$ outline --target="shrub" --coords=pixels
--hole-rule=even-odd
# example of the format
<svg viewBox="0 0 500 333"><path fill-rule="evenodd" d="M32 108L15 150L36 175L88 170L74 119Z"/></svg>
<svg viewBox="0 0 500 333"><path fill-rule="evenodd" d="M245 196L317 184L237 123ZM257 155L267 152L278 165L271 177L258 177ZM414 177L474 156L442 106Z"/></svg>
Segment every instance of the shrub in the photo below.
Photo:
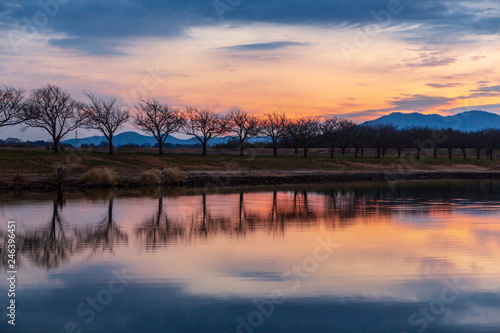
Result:
<svg viewBox="0 0 500 333"><path fill-rule="evenodd" d="M163 184L177 184L182 183L185 181L185 177L181 171L177 168L167 168L162 171L161 175Z"/></svg>
<svg viewBox="0 0 500 333"><path fill-rule="evenodd" d="M160 185L162 181L162 174L160 170L156 169L150 169L152 170L143 171L138 180L140 184L145 185Z"/></svg>
<svg viewBox="0 0 500 333"><path fill-rule="evenodd" d="M113 169L105 167L102 168L94 168L82 174L79 180L82 183L89 185L93 185L110 186L116 183L116 175Z"/></svg>

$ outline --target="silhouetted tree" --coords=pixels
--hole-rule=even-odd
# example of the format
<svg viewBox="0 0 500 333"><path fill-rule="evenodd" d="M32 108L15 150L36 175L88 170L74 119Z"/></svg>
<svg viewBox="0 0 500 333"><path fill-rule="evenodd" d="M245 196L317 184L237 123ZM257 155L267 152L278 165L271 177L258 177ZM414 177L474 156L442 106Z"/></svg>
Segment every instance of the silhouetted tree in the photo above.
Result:
<svg viewBox="0 0 500 333"><path fill-rule="evenodd" d="M461 132L459 131L455 134L457 135L456 140L457 140L457 144L462 153L464 159L467 159L467 149L473 146L471 144L472 138L472 137L471 133L467 132Z"/></svg>
<svg viewBox="0 0 500 333"><path fill-rule="evenodd" d="M289 139L294 149L294 154L296 155L298 154L299 144L300 143L299 136L300 136L297 122L295 120L291 119L284 118L284 124L283 124L286 135L283 136L285 136Z"/></svg>
<svg viewBox="0 0 500 333"><path fill-rule="evenodd" d="M81 112L83 108L82 104L72 99L69 93L56 86L50 84L41 88L33 90L29 98L23 106L23 115L24 121L28 127L41 128L47 131L52 138L54 147L54 153L58 153L59 144L61 140L65 135L81 126L84 122L84 118Z"/></svg>
<svg viewBox="0 0 500 333"><path fill-rule="evenodd" d="M238 143L239 152L242 157L244 154L244 145L246 140L252 137L259 135L260 131L260 125L259 120L256 116L252 116L238 108L231 110L228 116L230 124L231 131L235 134L234 136Z"/></svg>
<svg viewBox="0 0 500 333"><path fill-rule="evenodd" d="M351 137L351 141L355 150L354 158L358 158L360 153L363 148L366 141L366 134L367 127L363 125L358 125L352 128L352 132L350 133Z"/></svg>
<svg viewBox="0 0 500 333"><path fill-rule="evenodd" d="M126 122L127 122L130 116L129 111L121 109L118 105L118 101L114 99L107 101L100 99L88 92L84 93L90 100L90 104L86 105L83 110L83 115L86 120L85 127L100 131L105 136L108 141L109 151L110 154L114 154L113 137L115 132Z"/></svg>
<svg viewBox="0 0 500 333"><path fill-rule="evenodd" d="M229 121L227 117L221 116L208 109L200 109L193 107L186 107L183 116L185 121L182 130L185 134L195 136L198 141L202 144L203 149L202 154L206 156L207 150L207 145L208 141L216 137L222 136L230 131Z"/></svg>
<svg viewBox="0 0 500 333"><path fill-rule="evenodd" d="M318 134L319 124L319 120L316 118L300 118L293 121L294 126L296 129L298 136L298 140L301 144L304 149L304 157L308 158L308 150L311 142Z"/></svg>
<svg viewBox="0 0 500 333"><path fill-rule="evenodd" d="M327 141L329 145L330 149L330 157L334 158L335 154L335 150L339 141L345 136L347 136L346 130L344 130L347 126L348 121L343 119L339 119L334 117L324 120L320 125L319 132L321 136L323 136Z"/></svg>
<svg viewBox="0 0 500 333"><path fill-rule="evenodd" d="M412 144L416 148L417 152L417 159L421 159L421 153L423 148L423 144L424 140L432 138L431 137L431 132L429 128L428 127L418 126L413 126L409 128L408 133L411 139Z"/></svg>
<svg viewBox="0 0 500 333"><path fill-rule="evenodd" d="M466 134L450 128L445 130L444 131L445 139L446 139L444 143L443 144L444 148L446 148L448 153L448 159L452 160L453 156L453 153L454 149L460 148L464 154L464 158L466 158L466 155L465 146L461 146L463 141L462 139L465 135Z"/></svg>
<svg viewBox="0 0 500 333"><path fill-rule="evenodd" d="M276 157L278 156L278 142L286 133L285 122L286 124L286 117L285 113L281 113L281 114L276 111L272 113L268 113L261 119L260 124L263 133L271 139L273 147L273 156Z"/></svg>
<svg viewBox="0 0 500 333"><path fill-rule="evenodd" d="M357 125L354 122L346 120L342 123L341 134L338 142L342 152L342 156L346 156L346 150L352 142L352 134L355 130Z"/></svg>
<svg viewBox="0 0 500 333"><path fill-rule="evenodd" d="M396 129L392 132L391 133L389 138L390 142L390 144L395 150L396 148L397 155L399 159L402 157L402 152L404 148L408 147L409 143L409 131L406 129L400 129L394 128Z"/></svg>
<svg viewBox="0 0 500 333"><path fill-rule="evenodd" d="M163 147L169 135L180 130L184 122L182 115L179 110L173 108L165 104L162 104L153 98L148 100L141 100L139 104L135 106L137 112L134 118L133 122L136 127L145 132L152 134L157 141L160 156L163 153Z"/></svg>
<svg viewBox="0 0 500 333"><path fill-rule="evenodd" d="M395 125L389 124L375 124L366 127L366 133L368 140L375 149L376 147L376 157L381 159L382 153L385 157L385 152L390 141L391 135L396 129Z"/></svg>
<svg viewBox="0 0 500 333"><path fill-rule="evenodd" d="M16 88L4 86L0 86L0 128L6 126L10 126L20 124L23 120L22 104L24 97L24 91Z"/></svg>
<svg viewBox="0 0 500 333"><path fill-rule="evenodd" d="M476 157L479 161L481 158L481 154L482 150L486 148L486 142L483 131L478 131L480 132L475 132L470 134L471 142L471 144L476 153Z"/></svg>
<svg viewBox="0 0 500 333"><path fill-rule="evenodd" d="M491 160L495 159L494 158L494 152L495 150L498 146L500 142L500 130L496 129L488 129L484 131L483 130L485 141L486 139L486 145L487 157Z"/></svg>

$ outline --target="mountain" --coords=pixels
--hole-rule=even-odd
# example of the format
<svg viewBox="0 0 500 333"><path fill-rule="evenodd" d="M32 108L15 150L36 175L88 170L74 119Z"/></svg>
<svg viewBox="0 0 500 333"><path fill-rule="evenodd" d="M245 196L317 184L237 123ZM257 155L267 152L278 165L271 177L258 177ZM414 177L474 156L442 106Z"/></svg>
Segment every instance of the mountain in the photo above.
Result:
<svg viewBox="0 0 500 333"><path fill-rule="evenodd" d="M500 115L483 111L475 110L461 113L451 116L443 116L435 114L427 115L416 113L407 114L396 112L379 118L374 120L363 123L368 125L379 124L392 124L400 128L407 128L413 126L426 126L432 128L450 128L465 131L477 131L492 128L500 128Z"/></svg>
<svg viewBox="0 0 500 333"><path fill-rule="evenodd" d="M132 131L128 132L124 132L113 137L113 146L119 146L132 143L134 144L141 145L146 144L153 145L157 143L156 139L151 136L147 136ZM102 142L107 142L107 139L103 136L91 136L93 137L79 138L78 140L74 139L69 139L62 142L65 144L70 144L73 146L80 146L83 144L91 144L98 145ZM195 138L181 139L171 135L166 139L166 144L177 145L198 145L199 141ZM220 137L209 140L209 146L213 146L220 143L227 143L231 139L230 135L225 137ZM249 142L265 141L265 138L252 138Z"/></svg>

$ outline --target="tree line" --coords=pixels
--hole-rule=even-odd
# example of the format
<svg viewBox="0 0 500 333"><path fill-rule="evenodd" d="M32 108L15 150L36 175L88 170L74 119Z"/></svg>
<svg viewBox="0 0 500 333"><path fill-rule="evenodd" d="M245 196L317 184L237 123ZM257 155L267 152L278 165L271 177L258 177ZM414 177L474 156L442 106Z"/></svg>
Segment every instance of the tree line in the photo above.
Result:
<svg viewBox="0 0 500 333"><path fill-rule="evenodd" d="M303 149L303 155L307 158L310 147L329 147L330 157L334 159L336 149L340 149L344 156L348 148L354 149L354 158L364 155L366 147L375 149L375 157L380 158L386 156L387 151L392 148L401 159L404 149L412 148L416 153L416 158L420 159L424 151L431 150L434 158L438 158L438 149L446 149L450 159L459 152L464 159L468 158L468 151L473 149L478 160L484 151L488 158L493 159L495 149L500 146L500 129L487 129L476 132L467 132L450 129L434 129L427 127L416 126L400 129L390 124L359 125L351 121L335 117L321 118L317 117L299 118L290 118L286 114L275 111L259 116L252 115L236 107L225 115L220 115L211 110L188 106L183 109L177 109L153 99L140 99L133 108L135 112L131 116L131 110L120 106L117 99L102 99L85 90L86 102L77 101L71 97L70 93L57 86L48 84L27 94L23 90L6 86L0 87L0 127L24 124L23 130L30 127L44 129L52 137L54 154L58 152L61 140L70 132L78 128L95 129L107 138L110 155L114 153L113 138L115 134L129 120L136 128L156 138L159 154L163 154L163 148L168 137L173 133L182 133L195 137L202 147L202 155L206 154L209 141L217 137L232 136L237 143L240 155L244 155L244 148L252 137L266 137L272 147L274 157L278 156L278 147L291 146L298 153L299 148Z"/></svg>

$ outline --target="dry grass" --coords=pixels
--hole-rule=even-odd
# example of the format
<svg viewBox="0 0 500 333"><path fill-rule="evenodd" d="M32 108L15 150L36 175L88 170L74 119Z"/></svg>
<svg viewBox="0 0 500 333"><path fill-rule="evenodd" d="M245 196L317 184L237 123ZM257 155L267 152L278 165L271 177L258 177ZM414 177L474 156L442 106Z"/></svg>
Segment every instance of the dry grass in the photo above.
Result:
<svg viewBox="0 0 500 333"><path fill-rule="evenodd" d="M79 182L89 185L93 185L108 186L114 185L116 182L116 176L115 171L111 169L106 167L96 167L82 174L79 179Z"/></svg>
<svg viewBox="0 0 500 333"><path fill-rule="evenodd" d="M149 185L149 186L153 185L157 186L161 184L162 180L162 174L160 170L156 169L153 169L142 172L138 180L138 182L142 185Z"/></svg>
<svg viewBox="0 0 500 333"><path fill-rule="evenodd" d="M177 168L165 168L161 173L161 182L168 185L173 184L179 184L184 182L185 181L185 177L183 173Z"/></svg>

